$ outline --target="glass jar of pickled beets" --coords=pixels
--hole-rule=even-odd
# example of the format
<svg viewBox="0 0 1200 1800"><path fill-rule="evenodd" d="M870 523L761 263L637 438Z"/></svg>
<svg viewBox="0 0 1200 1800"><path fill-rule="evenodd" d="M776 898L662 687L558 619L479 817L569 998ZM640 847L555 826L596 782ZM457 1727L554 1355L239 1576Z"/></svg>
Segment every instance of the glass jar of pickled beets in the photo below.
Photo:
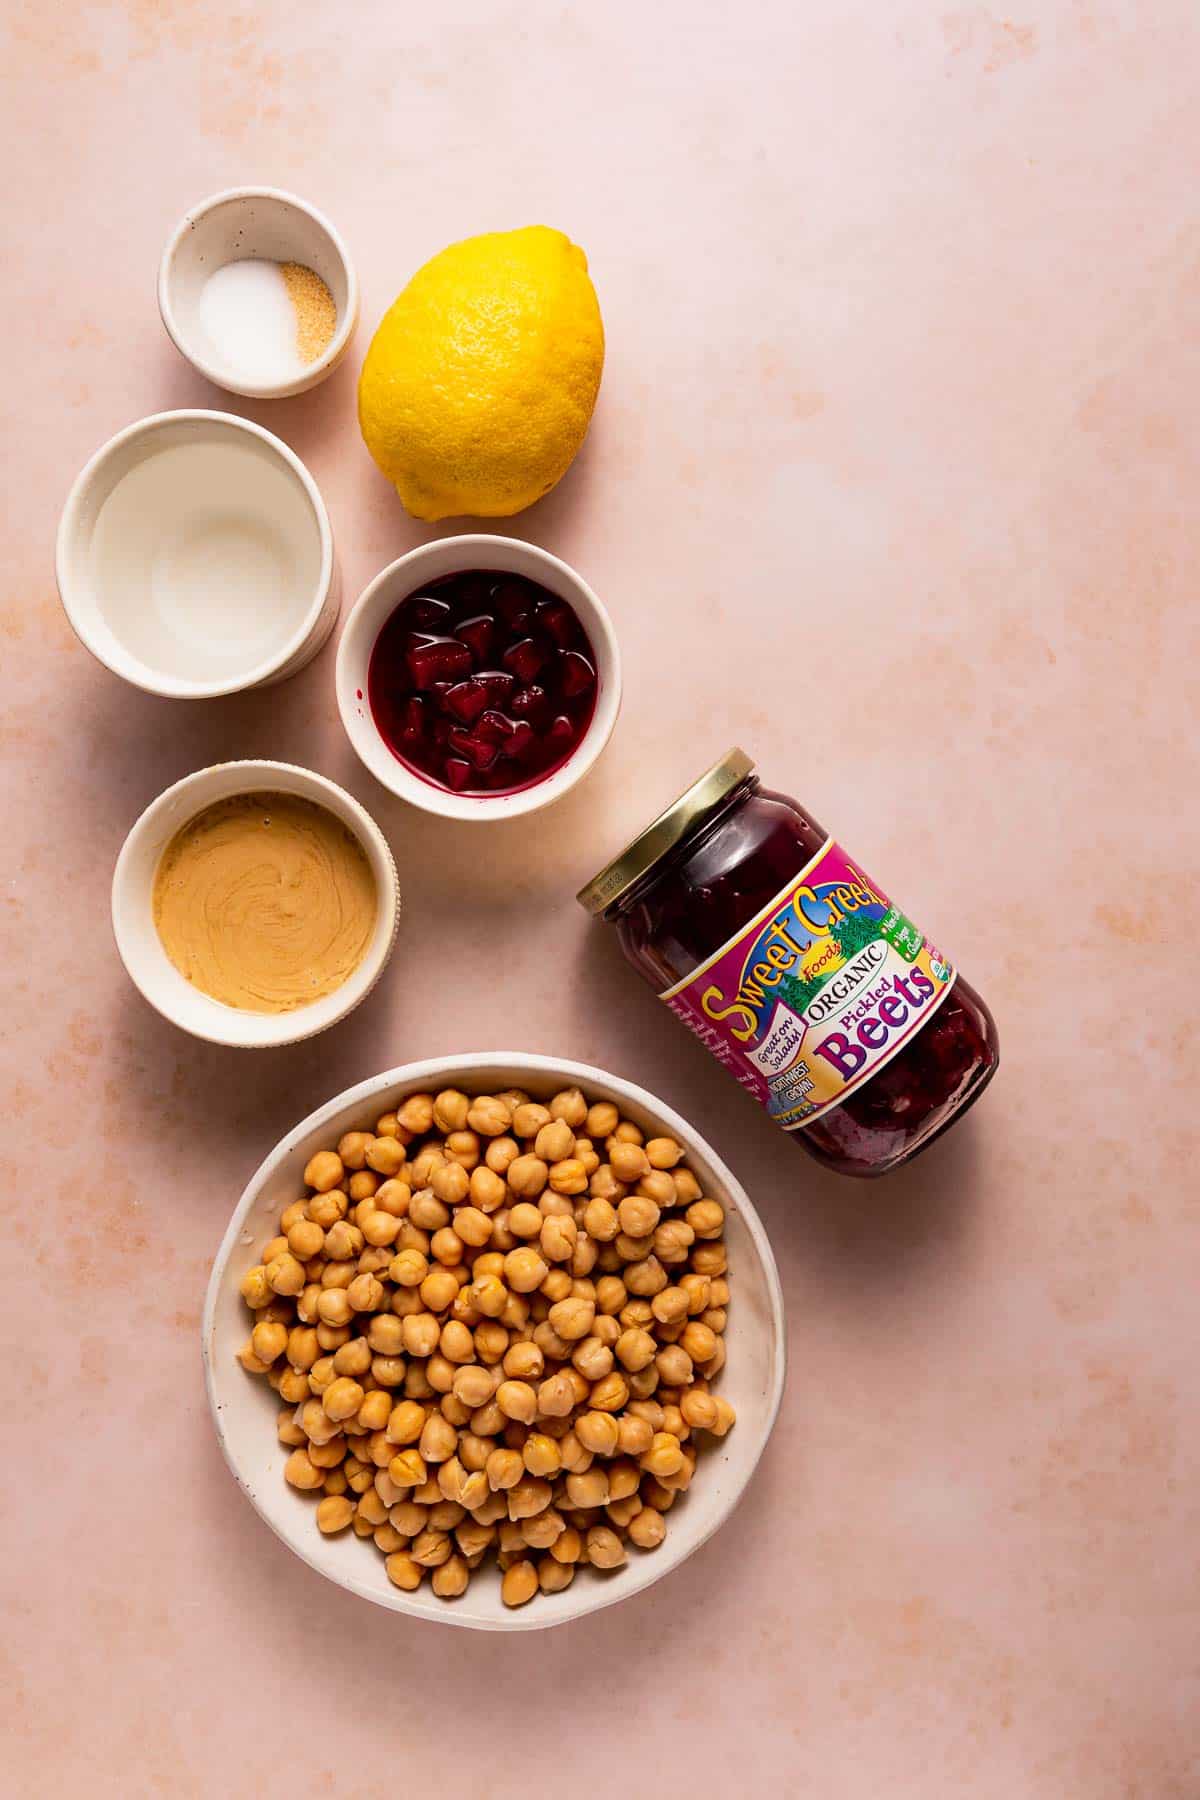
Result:
<svg viewBox="0 0 1200 1800"><path fill-rule="evenodd" d="M615 926L627 959L740 1083L819 1161L840 1173L873 1177L893 1169L925 1148L980 1095L998 1066L997 1030L985 1004L939 950L825 830L790 797L762 788L751 760L736 748L704 775L579 893L580 904Z"/></svg>

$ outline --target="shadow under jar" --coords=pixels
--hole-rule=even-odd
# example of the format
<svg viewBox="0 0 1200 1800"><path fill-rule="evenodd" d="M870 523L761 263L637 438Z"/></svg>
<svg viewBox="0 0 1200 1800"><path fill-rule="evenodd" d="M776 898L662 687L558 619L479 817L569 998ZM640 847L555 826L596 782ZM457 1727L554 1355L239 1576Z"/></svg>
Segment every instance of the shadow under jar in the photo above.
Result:
<svg viewBox="0 0 1200 1800"><path fill-rule="evenodd" d="M984 1002L930 941L795 800L762 787L750 758L735 749L664 812L577 896L586 909L615 925L626 957L711 1052L818 1161L845 1175L878 1176L913 1158L981 1094L999 1064L996 1026Z"/></svg>

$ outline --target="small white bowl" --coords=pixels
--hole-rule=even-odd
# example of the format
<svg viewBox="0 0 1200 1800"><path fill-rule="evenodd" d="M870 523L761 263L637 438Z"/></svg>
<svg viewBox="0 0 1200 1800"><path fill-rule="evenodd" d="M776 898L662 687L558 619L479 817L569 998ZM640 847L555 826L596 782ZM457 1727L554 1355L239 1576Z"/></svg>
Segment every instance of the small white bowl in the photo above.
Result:
<svg viewBox="0 0 1200 1800"><path fill-rule="evenodd" d="M786 1370L784 1307L775 1259L762 1224L742 1187L695 1129L645 1090L596 1068L552 1057L500 1052L437 1059L394 1069L352 1087L312 1113L283 1138L250 1179L225 1233L208 1285L202 1328L206 1386L218 1437L227 1463L251 1503L280 1539L315 1571L365 1599L417 1618L487 1630L523 1631L573 1621L644 1590L679 1566L731 1516L759 1461L778 1414ZM609 1099L637 1123L678 1139L706 1194L725 1205L732 1293L726 1336L728 1359L716 1386L736 1407L738 1421L727 1437L704 1447L695 1481L669 1512L666 1540L656 1552L631 1551L626 1566L606 1574L583 1568L567 1591L538 1597L518 1611L503 1606L496 1566L481 1567L461 1600L442 1602L426 1585L409 1595L390 1584L380 1554L351 1535L325 1539L316 1528L313 1503L287 1485L282 1472L289 1451L276 1440L277 1396L264 1380L248 1377L234 1358L248 1336L249 1317L238 1290L242 1275L258 1261L263 1242L275 1232L280 1211L303 1192L302 1170L312 1153L397 1106L408 1093L455 1086L472 1093L517 1086L543 1099L575 1083L592 1099Z"/></svg>
<svg viewBox="0 0 1200 1800"><path fill-rule="evenodd" d="M223 389L254 398L280 398L305 392L322 381L342 362L360 315L358 280L343 240L326 217L298 197L272 188L240 187L218 193L190 210L175 229L163 253L158 280L158 304L165 328L182 355L201 373ZM300 263L312 269L328 286L338 312L335 333L324 352L292 379L254 381L228 364L201 324L200 298L205 282L216 270L233 261L250 259Z"/></svg>
<svg viewBox="0 0 1200 1800"><path fill-rule="evenodd" d="M154 415L124 429L96 452L72 485L59 525L56 549L57 583L67 618L85 646L111 671L148 692L169 697L206 698L283 680L305 666L325 643L338 616L340 587L328 514L315 480L287 445L257 424L220 411L184 410Z"/></svg>
<svg viewBox="0 0 1200 1800"><path fill-rule="evenodd" d="M128 834L117 861L112 882L112 921L118 952L135 987L162 1016L194 1036L217 1044L255 1048L272 1047L312 1037L347 1016L372 990L390 958L398 927L400 899L397 871L387 842L377 825L355 799L321 775L294 765L264 760L247 760L212 766L183 778L150 803ZM254 790L292 794L324 807L352 831L365 852L375 883L378 910L374 932L364 958L345 982L325 997L292 1011L276 1014L250 1012L225 1005L192 986L168 958L153 919L154 880L162 854L177 831L209 805Z"/></svg>
<svg viewBox="0 0 1200 1800"><path fill-rule="evenodd" d="M351 744L369 771L390 791L423 810L452 819L478 821L507 819L533 812L560 798L588 772L610 739L622 701L619 647L611 619L593 591L570 565L533 544L500 535L470 534L439 539L413 550L384 569L361 594L346 619L337 652L336 685L339 710ZM377 636L400 602L428 582L449 574L474 569L517 574L536 581L572 606L586 632L597 658L597 697L588 731L563 766L528 787L509 794L456 794L423 780L396 757L377 729L368 700L368 667Z"/></svg>

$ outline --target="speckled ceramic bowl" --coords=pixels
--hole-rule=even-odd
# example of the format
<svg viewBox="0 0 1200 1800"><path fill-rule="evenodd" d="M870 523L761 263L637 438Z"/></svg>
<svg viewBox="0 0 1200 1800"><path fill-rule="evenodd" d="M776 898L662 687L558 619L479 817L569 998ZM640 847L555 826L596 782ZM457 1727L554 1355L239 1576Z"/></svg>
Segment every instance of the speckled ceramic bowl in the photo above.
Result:
<svg viewBox="0 0 1200 1800"><path fill-rule="evenodd" d="M761 1222L746 1193L696 1129L645 1090L596 1068L556 1058L501 1052L444 1058L393 1069L346 1090L299 1123L266 1157L241 1196L216 1257L208 1288L202 1330L207 1391L221 1448L237 1481L266 1524L310 1567L359 1596L412 1617L487 1630L529 1630L575 1620L642 1591L676 1569L731 1516L763 1453L781 1403L786 1361L783 1301L775 1260ZM286 1485L282 1471L289 1452L276 1438L277 1397L265 1380L245 1374L235 1356L248 1337L248 1315L238 1285L277 1226L280 1211L303 1192L302 1172L313 1151L334 1144L347 1130L368 1127L411 1093L453 1086L476 1093L517 1086L543 1099L575 1083L591 1100L608 1099L637 1124L678 1139L706 1194L724 1204L732 1293L726 1337L728 1358L717 1387L737 1408L737 1424L726 1437L705 1447L694 1483L670 1511L666 1541L654 1552L631 1551L627 1564L610 1572L582 1568L569 1588L513 1611L502 1604L496 1564L481 1566L461 1599L443 1602L426 1585L408 1594L390 1584L379 1551L349 1534L324 1538L316 1527L312 1500Z"/></svg>

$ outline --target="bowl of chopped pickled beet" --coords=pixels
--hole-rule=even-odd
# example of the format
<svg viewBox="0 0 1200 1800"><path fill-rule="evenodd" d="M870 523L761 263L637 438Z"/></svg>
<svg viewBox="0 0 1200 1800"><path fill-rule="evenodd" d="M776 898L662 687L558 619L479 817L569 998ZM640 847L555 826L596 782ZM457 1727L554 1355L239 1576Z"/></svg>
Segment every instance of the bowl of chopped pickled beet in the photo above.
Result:
<svg viewBox="0 0 1200 1800"><path fill-rule="evenodd" d="M557 800L590 769L610 737L621 701L619 651L609 616L589 586L564 562L532 544L494 535L474 534L430 542L389 565L363 592L346 621L337 658L337 697L342 720L358 756L383 785L424 810L455 818L488 820L525 814Z"/></svg>

